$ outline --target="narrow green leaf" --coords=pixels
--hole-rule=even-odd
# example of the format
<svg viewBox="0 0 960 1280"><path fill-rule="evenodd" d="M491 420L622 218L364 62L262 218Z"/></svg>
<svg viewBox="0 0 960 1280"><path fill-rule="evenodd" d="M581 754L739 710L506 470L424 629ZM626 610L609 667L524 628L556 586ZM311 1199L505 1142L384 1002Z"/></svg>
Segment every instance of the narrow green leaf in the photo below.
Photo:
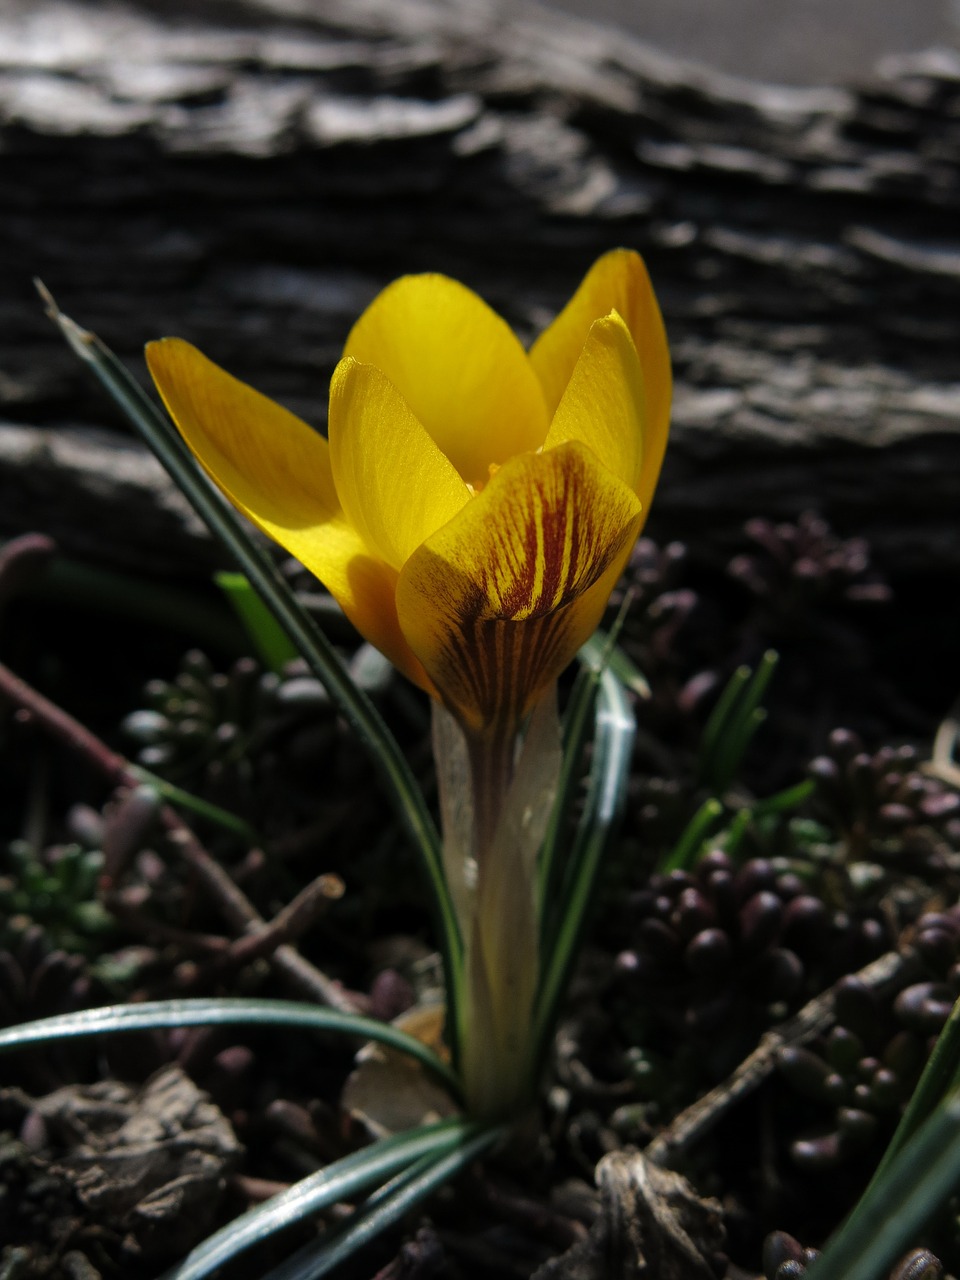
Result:
<svg viewBox="0 0 960 1280"><path fill-rule="evenodd" d="M736 855L752 822L756 819L787 812L800 806L815 791L815 783L811 778L786 788L771 796L736 811L723 839L723 849L732 856Z"/></svg>
<svg viewBox="0 0 960 1280"><path fill-rule="evenodd" d="M601 677L608 670L632 691L644 697L650 697L649 687L642 675L616 643L632 598L627 595L609 632L597 631L578 651L579 670L564 714L562 763L556 799L538 861L538 904L542 954L549 954L553 948L576 871L572 856L564 857L568 823L579 790L584 750Z"/></svg>
<svg viewBox="0 0 960 1280"><path fill-rule="evenodd" d="M694 864L702 844L709 832L723 812L723 806L717 799L711 797L704 802L693 816L671 852L658 869L664 875L676 870L687 870Z"/></svg>
<svg viewBox="0 0 960 1280"><path fill-rule="evenodd" d="M960 1086L960 1000L957 1000L941 1032L901 1119L870 1183L870 1189L885 1177L890 1165L928 1117L952 1090Z"/></svg>
<svg viewBox="0 0 960 1280"><path fill-rule="evenodd" d="M735 775L747 747L765 717L760 704L779 659L776 651L768 650L761 659L755 672L743 665L730 680L707 723L701 744L699 775L700 784L718 793L726 791Z"/></svg>
<svg viewBox="0 0 960 1280"><path fill-rule="evenodd" d="M724 734L733 711L752 675L751 667L742 664L733 674L728 681L707 721L702 735L700 747L700 779L705 779L711 768L720 742Z"/></svg>
<svg viewBox="0 0 960 1280"><path fill-rule="evenodd" d="M806 801L814 792L817 786L813 779L806 779L754 804L753 810L756 815L760 816L785 812L798 807Z"/></svg>
<svg viewBox="0 0 960 1280"><path fill-rule="evenodd" d="M446 969L450 1048L457 1061L459 1022L457 1007L463 980L463 949L452 901L443 875L440 839L423 794L396 739L392 736L371 700L359 689L331 644L297 599L247 525L202 473L170 420L154 404L126 368L98 338L61 313L47 291L38 284L50 315L73 350L89 367L154 453L214 534L224 543L272 614L370 752L381 773L397 811L422 857L440 926L440 943Z"/></svg>
<svg viewBox="0 0 960 1280"><path fill-rule="evenodd" d="M729 826L723 839L723 849L730 857L735 857L754 817L754 810L745 807L739 810L735 815Z"/></svg>
<svg viewBox="0 0 960 1280"><path fill-rule="evenodd" d="M462 1145L447 1154L425 1156L412 1168L402 1173L370 1196L365 1205L357 1210L333 1239L307 1244L286 1262L268 1273L263 1280L319 1280L404 1216L441 1186L452 1179L499 1141L504 1131L490 1128L463 1135Z"/></svg>
<svg viewBox="0 0 960 1280"><path fill-rule="evenodd" d="M250 845L260 844L260 836L246 820L183 789L140 766L130 764L128 770L164 799L189 812L195 813L221 828L234 832Z"/></svg>
<svg viewBox="0 0 960 1280"><path fill-rule="evenodd" d="M875 1179L838 1231L831 1238L819 1259L807 1270L805 1280L882 1280L924 1227L960 1184L960 1097L955 1091L932 1112L886 1167L882 1177Z"/></svg>
<svg viewBox="0 0 960 1280"><path fill-rule="evenodd" d="M568 701L564 717L563 754L556 799L538 862L538 900L542 951L549 951L556 926L555 907L558 896L557 889L562 870L561 863L568 821L579 789L583 756L601 674L585 664L578 673Z"/></svg>
<svg viewBox="0 0 960 1280"><path fill-rule="evenodd" d="M536 1038L535 1069L539 1069L549 1046L559 1009L573 966L593 896L604 852L621 816L625 802L636 722L624 689L612 672L606 670L601 675L597 703L594 751L585 806L570 855L570 889L561 906L560 922L555 942L543 955L543 971L538 995L534 1033Z"/></svg>
<svg viewBox="0 0 960 1280"><path fill-rule="evenodd" d="M233 657L243 655L243 637L234 619L220 601L197 589L152 581L59 554L46 566L43 576L29 585L29 593L62 601L74 601L115 614L137 618L148 624L188 634L193 644L210 645Z"/></svg>
<svg viewBox="0 0 960 1280"><path fill-rule="evenodd" d="M745 692L738 710L738 715L743 719L749 716L755 708L759 706L765 694L771 678L779 661L779 654L773 649L765 651L762 656L748 688Z"/></svg>
<svg viewBox="0 0 960 1280"><path fill-rule="evenodd" d="M426 1045L391 1024L306 1003L271 999L223 998L169 999L168 1000L109 1006L55 1016L0 1030L0 1052L71 1038L127 1031L217 1025L285 1026L354 1036L379 1042L414 1057L442 1081L456 1099L461 1086L455 1073Z"/></svg>
<svg viewBox="0 0 960 1280"><path fill-rule="evenodd" d="M578 656L581 663L598 672L608 667L628 690L647 700L653 695L649 683L640 669L619 645L611 642L611 633L614 637L620 628L617 624L610 633L598 629L580 650Z"/></svg>
<svg viewBox="0 0 960 1280"><path fill-rule="evenodd" d="M297 650L261 598L253 589L245 574L223 571L214 575L217 584L227 596L236 611L257 654L269 669L279 674L288 663L297 656Z"/></svg>
<svg viewBox="0 0 960 1280"><path fill-rule="evenodd" d="M422 1160L440 1157L461 1144L471 1130L465 1121L452 1120L419 1128L381 1140L329 1165L246 1212L203 1241L179 1264L166 1273L163 1280L200 1280L260 1242L340 1201L348 1200L405 1167L420 1169Z"/></svg>
<svg viewBox="0 0 960 1280"><path fill-rule="evenodd" d="M713 780L715 790L724 794L730 786L739 769L747 749L754 736L767 718L767 711L761 707L755 707L743 716L738 716L722 742L722 752L715 763Z"/></svg>

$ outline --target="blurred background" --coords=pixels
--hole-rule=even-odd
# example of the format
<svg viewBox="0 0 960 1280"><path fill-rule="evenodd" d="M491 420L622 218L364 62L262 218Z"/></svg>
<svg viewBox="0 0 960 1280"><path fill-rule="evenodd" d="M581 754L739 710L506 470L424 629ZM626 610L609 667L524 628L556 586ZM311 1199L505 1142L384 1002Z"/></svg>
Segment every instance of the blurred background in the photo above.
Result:
<svg viewBox="0 0 960 1280"><path fill-rule="evenodd" d="M623 29L676 57L701 62L729 74L793 85L829 84L869 78L880 59L893 55L914 53L935 46L960 47L960 0L651 0L548 0L547 7Z"/></svg>

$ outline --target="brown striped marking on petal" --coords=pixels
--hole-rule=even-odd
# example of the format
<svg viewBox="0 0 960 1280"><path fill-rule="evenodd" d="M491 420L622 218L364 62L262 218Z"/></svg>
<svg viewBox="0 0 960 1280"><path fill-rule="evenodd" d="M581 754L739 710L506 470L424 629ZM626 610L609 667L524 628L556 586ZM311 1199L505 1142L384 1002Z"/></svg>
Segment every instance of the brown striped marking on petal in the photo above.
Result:
<svg viewBox="0 0 960 1280"><path fill-rule="evenodd" d="M401 629L448 706L472 732L497 732L525 715L595 629L639 529L642 511L637 497L579 442L569 442L541 454L522 454L508 461L468 506L413 553L399 576L397 600Z"/></svg>

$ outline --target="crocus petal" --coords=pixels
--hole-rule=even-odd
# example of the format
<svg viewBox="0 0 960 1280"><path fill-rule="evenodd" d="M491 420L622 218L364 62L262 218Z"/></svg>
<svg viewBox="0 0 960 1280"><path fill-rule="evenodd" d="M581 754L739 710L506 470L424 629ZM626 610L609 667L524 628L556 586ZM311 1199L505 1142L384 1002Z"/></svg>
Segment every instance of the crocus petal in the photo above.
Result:
<svg viewBox="0 0 960 1280"><path fill-rule="evenodd" d="M635 494L578 442L567 442L545 453L520 455L508 461L474 500L411 555L398 580L398 612L403 633L450 709L474 732L496 732L526 714L596 627L638 531L642 512Z"/></svg>
<svg viewBox="0 0 960 1280"><path fill-rule="evenodd" d="M553 413L569 383L593 322L615 310L622 316L633 339L643 372L647 399L647 413L642 474L637 490L644 508L648 508L659 473L666 444L671 400L671 369L666 336L659 308L643 261L635 252L621 249L606 254L595 263L568 304L534 344L529 357L543 388L549 412Z"/></svg>
<svg viewBox="0 0 960 1280"><path fill-rule="evenodd" d="M556 412L543 447L549 449L567 440L578 440L587 445L606 466L634 491L640 482L646 412L646 401L642 369L630 334L619 314L615 313L594 322Z"/></svg>
<svg viewBox="0 0 960 1280"><path fill-rule="evenodd" d="M403 637L396 615L395 597L396 571L370 554L359 533L345 521L334 486L327 441L299 418L221 369L191 345L177 338L149 343L146 353L150 371L170 414L198 461L233 504L264 532L284 547L324 583L363 635L384 652L403 672L430 692L432 684Z"/></svg>
<svg viewBox="0 0 960 1280"><path fill-rule="evenodd" d="M356 322L343 353L361 363L375 365L393 383L416 416L465 480L478 489L488 481L491 465L499 465L515 454L541 446L549 421L539 383L519 342L506 323L468 288L440 274L402 277L384 290Z"/></svg>
<svg viewBox="0 0 960 1280"><path fill-rule="evenodd" d="M432 533L459 512L470 499L470 491L448 458L443 454L396 389L380 370L347 357L338 364L331 383L329 426L330 456L336 489L348 523L358 530L371 551L398 571L412 552Z"/></svg>

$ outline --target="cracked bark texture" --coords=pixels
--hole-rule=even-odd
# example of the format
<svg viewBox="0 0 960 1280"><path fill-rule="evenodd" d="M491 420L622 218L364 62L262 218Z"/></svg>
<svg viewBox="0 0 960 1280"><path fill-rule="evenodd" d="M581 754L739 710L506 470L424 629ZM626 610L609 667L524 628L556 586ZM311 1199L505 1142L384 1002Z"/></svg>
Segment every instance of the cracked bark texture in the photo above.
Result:
<svg viewBox="0 0 960 1280"><path fill-rule="evenodd" d="M7 0L0 30L0 135L4 172L0 233L0 537L39 527L76 555L152 571L204 574L222 558L44 318L30 281L41 276L65 310L136 366L144 340L175 332L317 425L324 424L327 381L352 320L385 282L404 271L443 270L474 286L528 338L560 307L593 257L616 244L635 246L646 256L668 322L677 376L673 440L648 531L723 553L750 514L787 518L815 506L844 533L864 533L892 572L947 574L960 567L957 490L960 453L960 57L943 53L888 65L869 86L804 91L742 83L664 59L625 36L504 0L192 0L83 3L78 0Z"/></svg>

